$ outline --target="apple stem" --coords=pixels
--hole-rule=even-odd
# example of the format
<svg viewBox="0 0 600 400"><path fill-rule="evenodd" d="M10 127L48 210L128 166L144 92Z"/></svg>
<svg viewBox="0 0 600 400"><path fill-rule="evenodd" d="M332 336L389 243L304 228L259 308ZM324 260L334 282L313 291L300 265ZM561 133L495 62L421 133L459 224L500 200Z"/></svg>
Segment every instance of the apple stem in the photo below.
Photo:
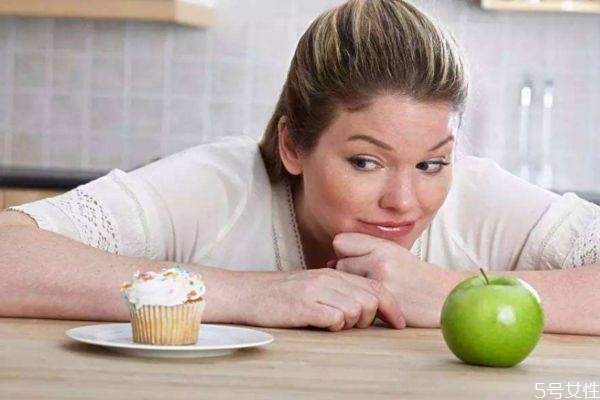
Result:
<svg viewBox="0 0 600 400"><path fill-rule="evenodd" d="M487 276L482 268L480 268L480 271L484 277L485 280L487 285L491 284L490 283Z"/></svg>

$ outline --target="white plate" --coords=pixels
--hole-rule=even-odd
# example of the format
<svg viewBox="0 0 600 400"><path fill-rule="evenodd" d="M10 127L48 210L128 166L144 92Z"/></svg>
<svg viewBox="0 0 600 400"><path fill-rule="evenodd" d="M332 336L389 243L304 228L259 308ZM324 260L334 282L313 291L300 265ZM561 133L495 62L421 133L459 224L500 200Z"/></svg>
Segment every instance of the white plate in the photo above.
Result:
<svg viewBox="0 0 600 400"><path fill-rule="evenodd" d="M113 324L106 324L86 326L70 329L66 333L70 338L84 343L102 346L118 352L130 355L147 357L178 358L212 357L230 354L239 349L265 345L271 343L274 339L272 335L258 330L231 326L221 325L202 324L200 330L200 336L196 344L175 346L139 344L132 341L131 323L117 323Z"/></svg>

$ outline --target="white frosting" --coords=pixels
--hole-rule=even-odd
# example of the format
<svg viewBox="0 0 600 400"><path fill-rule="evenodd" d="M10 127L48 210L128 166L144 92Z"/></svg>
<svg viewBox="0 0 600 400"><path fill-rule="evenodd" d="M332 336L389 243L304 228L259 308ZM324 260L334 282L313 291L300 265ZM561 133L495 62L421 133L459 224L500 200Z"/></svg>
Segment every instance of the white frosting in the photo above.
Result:
<svg viewBox="0 0 600 400"><path fill-rule="evenodd" d="M189 270L178 267L163 269L158 273L151 271L142 273L138 271L134 275L131 283L128 282L123 284L122 291L127 301L132 304L138 309L146 305L176 306L189 302L201 300L205 293L205 286L201 275L195 274Z"/></svg>

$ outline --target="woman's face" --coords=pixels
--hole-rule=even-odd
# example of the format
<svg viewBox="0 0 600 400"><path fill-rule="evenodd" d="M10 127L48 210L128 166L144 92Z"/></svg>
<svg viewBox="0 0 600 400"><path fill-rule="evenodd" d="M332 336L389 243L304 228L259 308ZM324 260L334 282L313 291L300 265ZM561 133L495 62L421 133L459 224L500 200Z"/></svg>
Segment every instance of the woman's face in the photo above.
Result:
<svg viewBox="0 0 600 400"><path fill-rule="evenodd" d="M302 219L299 223L317 242L330 244L336 234L344 232L359 232L391 240L409 249L429 224L444 201L451 186L454 136L458 123L458 116L447 103L421 103L399 95L382 95L365 107L355 110L341 110L333 122L323 133L314 149L308 154L299 153L297 161L302 177L298 214Z"/></svg>

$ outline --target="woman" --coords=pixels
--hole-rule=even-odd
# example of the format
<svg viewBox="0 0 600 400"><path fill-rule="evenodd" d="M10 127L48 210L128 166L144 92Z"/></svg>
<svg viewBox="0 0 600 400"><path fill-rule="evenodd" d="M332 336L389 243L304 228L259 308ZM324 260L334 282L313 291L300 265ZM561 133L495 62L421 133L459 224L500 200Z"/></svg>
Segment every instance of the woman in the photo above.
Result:
<svg viewBox="0 0 600 400"><path fill-rule="evenodd" d="M489 161L468 157L457 159L453 151L469 87L463 59L451 38L409 2L398 0L353 0L318 17L300 40L281 95L260 146L249 138L232 138L193 148L126 174L118 170L62 196L14 208L0 214L0 266L3 270L1 316L120 320L129 317L116 288L134 272L180 263L203 274L208 287L205 321L276 327L314 326L334 330L368 327L377 315L394 327L438 327L441 304L453 286L481 268L524 278L537 289L545 305L547 332L600 334L600 321L587 315L600 315L600 295L595 286L600 279L600 208L573 195L558 196L513 177Z"/></svg>

